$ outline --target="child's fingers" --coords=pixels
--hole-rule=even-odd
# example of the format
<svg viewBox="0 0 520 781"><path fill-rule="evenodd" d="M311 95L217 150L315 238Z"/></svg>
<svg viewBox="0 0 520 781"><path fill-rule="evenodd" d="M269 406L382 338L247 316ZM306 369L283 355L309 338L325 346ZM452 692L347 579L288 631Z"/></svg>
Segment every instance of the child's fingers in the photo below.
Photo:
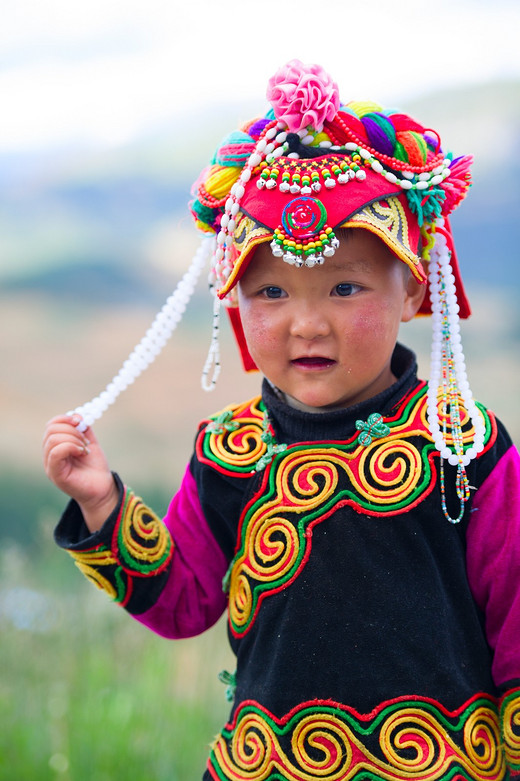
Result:
<svg viewBox="0 0 520 781"><path fill-rule="evenodd" d="M54 417L46 423L46 430L51 429L57 426L65 425L69 426L82 433L89 428L88 425L85 429L77 427L82 423L82 419L80 415L73 413L74 414L59 415Z"/></svg>
<svg viewBox="0 0 520 781"><path fill-rule="evenodd" d="M79 430L70 417L65 416L61 416L51 420L47 425L45 430L43 439L44 445L58 436L68 436L86 445L90 444L89 433L92 437L93 432L89 429L86 433Z"/></svg>
<svg viewBox="0 0 520 781"><path fill-rule="evenodd" d="M67 432L52 432L44 439L43 446L43 458L44 466L47 472L50 464L56 464L74 457L80 457L90 454L89 443L81 437Z"/></svg>
<svg viewBox="0 0 520 781"><path fill-rule="evenodd" d="M76 441L65 441L61 440L50 444L48 449L44 452L44 465L48 472L55 472L57 467L58 471L66 464L70 463L72 459L80 458L89 454L88 446Z"/></svg>
<svg viewBox="0 0 520 781"><path fill-rule="evenodd" d="M44 450L49 448L63 441L67 441L74 442L81 445L89 445L90 441L89 438L80 432L73 428L65 426L58 426L48 430L46 432L43 439L43 446Z"/></svg>
<svg viewBox="0 0 520 781"><path fill-rule="evenodd" d="M65 416L61 416L49 422L45 431L42 445L44 466L48 476L52 478L56 471L63 471L66 462L73 458L79 458L90 454L90 442L87 436L70 423L70 419Z"/></svg>

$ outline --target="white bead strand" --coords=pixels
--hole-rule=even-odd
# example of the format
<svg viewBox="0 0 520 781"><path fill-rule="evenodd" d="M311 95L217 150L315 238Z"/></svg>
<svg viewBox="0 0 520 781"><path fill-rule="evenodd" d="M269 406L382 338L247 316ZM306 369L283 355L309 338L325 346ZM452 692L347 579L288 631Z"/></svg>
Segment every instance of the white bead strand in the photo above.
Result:
<svg viewBox="0 0 520 781"><path fill-rule="evenodd" d="M431 252L429 268L429 280L433 327L430 378L427 405L427 417L432 437L441 459L441 487L443 510L448 520L453 523L459 522L463 515L465 503L469 497L469 488L465 468L483 450L485 429L483 420L473 399L469 386L461 343L459 319L459 307L456 296L455 281L450 262L450 253L445 236L439 230L435 236L435 245ZM444 480L444 460L457 467L457 493L461 502L461 509L458 518L451 517L446 508ZM472 446L464 451L461 417L463 409L469 416L473 424L474 438ZM449 406L449 433L452 444L448 444L447 434L448 430L447 415ZM441 409L439 414L439 390L441 397ZM442 219L438 224L442 228Z"/></svg>
<svg viewBox="0 0 520 781"><path fill-rule="evenodd" d="M212 291L214 296L213 313L212 336L207 358L204 366L201 379L202 388L206 391L212 391L215 387L221 370L220 357L219 331L220 329L220 310L221 304L220 300L214 291ZM208 380L211 370L212 372L211 378Z"/></svg>
<svg viewBox="0 0 520 781"><path fill-rule="evenodd" d="M67 414L79 414L83 420L77 427L82 432L99 419L109 406L113 404L121 392L127 388L157 357L180 321L192 295L201 272L213 252L215 240L211 237L203 239L188 269L142 339L136 346L119 371L101 394L85 404L76 408Z"/></svg>

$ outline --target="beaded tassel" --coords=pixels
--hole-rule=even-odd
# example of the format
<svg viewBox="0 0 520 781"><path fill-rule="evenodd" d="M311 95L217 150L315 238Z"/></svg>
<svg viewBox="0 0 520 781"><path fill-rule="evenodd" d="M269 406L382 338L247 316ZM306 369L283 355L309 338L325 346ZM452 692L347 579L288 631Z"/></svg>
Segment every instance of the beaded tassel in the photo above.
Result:
<svg viewBox="0 0 520 781"><path fill-rule="evenodd" d="M220 301L214 293L213 316L212 335L211 341L206 361L202 371L201 384L203 389L208 392L214 390L221 369L220 358L219 332L220 326ZM213 370L211 378L208 383L208 377L213 367Z"/></svg>
<svg viewBox="0 0 520 781"><path fill-rule="evenodd" d="M82 406L76 408L67 414L79 414L83 421L77 426L78 430L83 431L101 417L108 407L113 404L119 395L123 391L152 363L162 350L181 319L195 288L199 276L213 250L214 238L205 238L198 249L189 268L177 285L175 290L157 315L143 338L133 350L118 373L101 394Z"/></svg>
<svg viewBox="0 0 520 781"><path fill-rule="evenodd" d="M456 299L455 282L450 261L450 252L442 228L444 220L437 220L437 230L435 234L435 245L431 252L429 275L433 333L427 415L430 429L435 445L440 454L440 476L442 505L445 516L450 523L457 523L462 519L469 496L469 484L466 473L466 466L483 450L485 429L484 423L471 394L467 377L461 341L459 319L459 306ZM449 514L446 503L444 469L444 460L457 467L456 490L460 503L460 512L456 518ZM473 443L465 450L462 423L466 414L471 419L474 433Z"/></svg>

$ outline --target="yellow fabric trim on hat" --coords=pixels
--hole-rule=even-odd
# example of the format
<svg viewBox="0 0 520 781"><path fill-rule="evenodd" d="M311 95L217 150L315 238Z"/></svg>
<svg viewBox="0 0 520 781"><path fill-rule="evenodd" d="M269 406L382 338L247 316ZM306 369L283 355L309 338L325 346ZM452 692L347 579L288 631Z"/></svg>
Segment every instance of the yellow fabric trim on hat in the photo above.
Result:
<svg viewBox="0 0 520 781"><path fill-rule="evenodd" d="M397 198L391 197L382 202L376 201L366 206L339 226L343 228L365 228L381 238L384 242L410 269L414 277L420 282L426 282L426 277L419 258L410 248L408 226L404 210Z"/></svg>

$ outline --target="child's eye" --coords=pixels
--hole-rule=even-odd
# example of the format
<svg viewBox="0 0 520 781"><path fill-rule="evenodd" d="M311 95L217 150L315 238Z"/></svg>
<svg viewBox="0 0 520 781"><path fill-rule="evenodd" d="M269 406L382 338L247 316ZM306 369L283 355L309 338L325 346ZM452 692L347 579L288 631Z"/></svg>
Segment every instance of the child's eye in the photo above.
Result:
<svg viewBox="0 0 520 781"><path fill-rule="evenodd" d="M341 283L336 285L334 289L334 294L343 297L347 297L351 296L359 290L361 286L350 283Z"/></svg>
<svg viewBox="0 0 520 781"><path fill-rule="evenodd" d="M284 291L280 287L274 286L267 286L261 291L264 296L271 299L276 299L280 298L284 296Z"/></svg>

